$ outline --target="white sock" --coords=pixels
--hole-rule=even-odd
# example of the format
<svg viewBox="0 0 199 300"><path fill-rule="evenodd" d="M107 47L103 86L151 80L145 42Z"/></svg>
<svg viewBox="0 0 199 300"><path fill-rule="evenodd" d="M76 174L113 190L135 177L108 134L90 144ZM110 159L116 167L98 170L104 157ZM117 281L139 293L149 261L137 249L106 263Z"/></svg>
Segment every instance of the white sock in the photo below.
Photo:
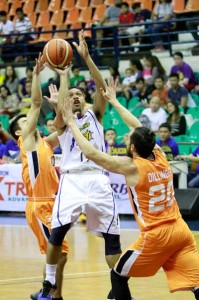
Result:
<svg viewBox="0 0 199 300"><path fill-rule="evenodd" d="M56 279L55 280L56 275L56 272L57 264L54 265L46 264L46 276L45 280L49 281L52 285L55 285Z"/></svg>

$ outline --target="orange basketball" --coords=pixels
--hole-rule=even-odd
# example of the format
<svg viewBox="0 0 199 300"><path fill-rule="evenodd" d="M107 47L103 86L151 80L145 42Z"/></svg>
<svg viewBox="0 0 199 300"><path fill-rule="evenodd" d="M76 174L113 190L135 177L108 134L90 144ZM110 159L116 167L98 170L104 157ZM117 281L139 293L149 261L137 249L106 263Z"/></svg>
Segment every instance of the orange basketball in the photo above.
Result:
<svg viewBox="0 0 199 300"><path fill-rule="evenodd" d="M71 61L73 56L73 51L71 46L68 42L63 39L52 39L44 46L43 53L43 57L46 62L53 67L58 68L63 68L70 64Z"/></svg>

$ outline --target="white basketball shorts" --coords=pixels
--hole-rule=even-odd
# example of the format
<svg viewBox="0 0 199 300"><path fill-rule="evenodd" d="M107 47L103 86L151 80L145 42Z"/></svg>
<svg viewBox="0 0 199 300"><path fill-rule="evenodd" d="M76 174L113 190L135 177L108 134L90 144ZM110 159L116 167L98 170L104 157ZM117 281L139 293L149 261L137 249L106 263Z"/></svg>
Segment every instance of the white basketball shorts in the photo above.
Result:
<svg viewBox="0 0 199 300"><path fill-rule="evenodd" d="M87 219L86 221L87 231L91 232L98 236L102 236L100 232L120 235L120 228L119 219L112 190L109 179L102 171L87 171L73 174L62 174L61 176L59 188L55 203L53 208L52 223L52 228L60 227L60 226L76 222L81 212L86 213Z"/></svg>

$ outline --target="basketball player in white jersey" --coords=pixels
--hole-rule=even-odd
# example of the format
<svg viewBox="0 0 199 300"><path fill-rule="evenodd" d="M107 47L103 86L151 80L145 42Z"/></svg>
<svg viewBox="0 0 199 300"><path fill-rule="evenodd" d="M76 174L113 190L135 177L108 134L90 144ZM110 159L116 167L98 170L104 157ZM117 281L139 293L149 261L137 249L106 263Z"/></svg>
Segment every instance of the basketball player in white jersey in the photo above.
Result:
<svg viewBox="0 0 199 300"><path fill-rule="evenodd" d="M71 132L64 122L62 116L63 107L67 96L72 104L73 109L73 113L77 115L77 123L82 133L95 147L101 151L105 151L103 128L101 124L102 118L106 107L106 103L99 89L104 86L104 81L98 69L91 58L84 37L83 31L80 31L79 44L73 43L80 55L85 61L91 73L96 85L96 95L95 93L93 108L85 111L85 95L81 90L75 87L68 88L68 80L67 76L68 70L56 70L60 76L60 87L58 99L57 114L55 124L57 128L58 136L62 150L62 157L60 167L62 173L58 192L54 207L52 221L52 231L48 245L46 269L46 278L43 284L43 289L41 296L38 300L48 299L50 291L55 288L55 276L58 259L60 256L61 247L63 239L73 223L77 221L80 213L85 212L87 216L87 231L104 238L105 244L105 253L108 266L112 268L121 254L119 222L112 191L108 177L104 174L104 169L86 158L78 146ZM107 299L115 299L110 291Z"/></svg>

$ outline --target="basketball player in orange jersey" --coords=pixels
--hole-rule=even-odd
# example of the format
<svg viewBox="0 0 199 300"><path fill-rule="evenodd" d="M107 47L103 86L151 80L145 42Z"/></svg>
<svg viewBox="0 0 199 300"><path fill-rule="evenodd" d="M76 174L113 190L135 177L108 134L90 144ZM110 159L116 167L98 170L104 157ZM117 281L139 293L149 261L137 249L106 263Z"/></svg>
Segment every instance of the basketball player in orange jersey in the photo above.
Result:
<svg viewBox="0 0 199 300"><path fill-rule="evenodd" d="M49 294L55 283L55 273L63 239L73 223L77 221L80 213L85 212L87 217L87 231L104 238L105 244L105 254L107 263L110 268L113 268L121 253L120 242L120 231L117 212L110 182L103 169L91 161L87 160L77 145L74 138L63 121L62 116L63 105L66 97L68 94L73 106L73 113L78 114L78 124L86 138L99 149L105 151L103 128L101 124L106 105L106 103L100 91L100 87L104 85L104 81L98 69L91 58L84 37L83 31L80 31L79 44L73 43L82 58L83 58L89 69L96 84L96 92L92 109L85 110L85 95L79 88L71 87L68 91L68 83L67 70L56 70L60 76L60 85L56 120L56 124L59 139L62 150L62 156L60 165L61 175L59 189L53 209L52 226L52 232L48 244L46 271L46 275L40 300L43 300ZM108 299L114 299L113 295L109 292Z"/></svg>
<svg viewBox="0 0 199 300"><path fill-rule="evenodd" d="M59 144L57 133L53 133L44 139L42 139L37 128L37 124L42 101L42 97L40 85L39 74L45 67L40 54L33 72L33 76L31 98L32 98L31 107L28 115L19 115L13 119L10 125L10 132L17 141L21 151L22 167L22 175L28 197L28 201L26 207L26 215L27 221L37 238L41 254L45 254L47 249L47 242L50 236L51 220L52 211L59 182L56 170L53 164L54 159L53 152L53 148ZM57 276L57 288L52 299L62 300L61 292L63 277L63 271L67 258L68 246L64 240L62 247L62 253L60 254L56 276ZM37 299L38 295L31 295L31 299Z"/></svg>
<svg viewBox="0 0 199 300"><path fill-rule="evenodd" d="M135 217L141 231L141 233L137 240L126 249L111 272L112 290L116 300L131 300L131 294L128 285L128 281L130 277L142 277L153 276L162 267L166 275L170 292L189 290L193 292L197 300L199 299L199 256L194 238L189 228L182 218L174 195L173 180L173 176L171 168L163 152L155 143L155 135L147 128L142 126L139 120L135 117L116 100L115 88L112 77L105 89L101 89L104 98L113 105L128 126L135 129L130 134L128 148L129 157L125 157L111 156L98 150L86 140L78 128L71 109L69 109L70 101L65 104L63 115L64 120L70 129L77 143L87 159L94 161L97 164L112 172L119 173L125 175L128 187L129 193Z"/></svg>

